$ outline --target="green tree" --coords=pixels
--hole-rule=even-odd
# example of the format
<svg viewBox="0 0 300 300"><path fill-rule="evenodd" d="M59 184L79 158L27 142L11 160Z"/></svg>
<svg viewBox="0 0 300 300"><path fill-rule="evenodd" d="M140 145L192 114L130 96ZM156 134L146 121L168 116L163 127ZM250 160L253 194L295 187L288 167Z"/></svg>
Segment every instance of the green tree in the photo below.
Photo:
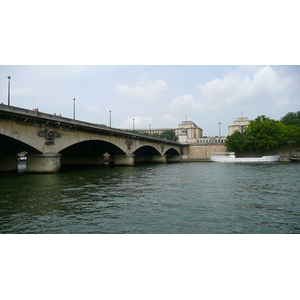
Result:
<svg viewBox="0 0 300 300"><path fill-rule="evenodd" d="M179 139L177 138L179 137L175 136L175 132L172 130L167 130L163 132L160 137L164 139L176 141Z"/></svg>
<svg viewBox="0 0 300 300"><path fill-rule="evenodd" d="M251 148L262 153L266 150L272 149L275 150L280 148L286 144L285 133L285 125L282 123L269 118L264 115L258 117L253 121L251 121L244 133L247 140L249 141Z"/></svg>
<svg viewBox="0 0 300 300"><path fill-rule="evenodd" d="M300 145L300 127L299 127L295 125L286 125L284 129L285 131L285 140L286 144L289 148L290 153L291 152L290 148L296 146Z"/></svg>
<svg viewBox="0 0 300 300"><path fill-rule="evenodd" d="M286 125L295 125L299 127L300 127L300 111L296 111L298 112L290 112L285 115L285 116L280 119L280 121Z"/></svg>
<svg viewBox="0 0 300 300"><path fill-rule="evenodd" d="M151 136L156 138L160 138L160 135L156 133L152 134L151 135Z"/></svg>
<svg viewBox="0 0 300 300"><path fill-rule="evenodd" d="M228 151L236 152L238 154L243 151L245 151L249 150L249 143L245 136L245 134L238 131L236 131L225 139L225 146L227 147Z"/></svg>

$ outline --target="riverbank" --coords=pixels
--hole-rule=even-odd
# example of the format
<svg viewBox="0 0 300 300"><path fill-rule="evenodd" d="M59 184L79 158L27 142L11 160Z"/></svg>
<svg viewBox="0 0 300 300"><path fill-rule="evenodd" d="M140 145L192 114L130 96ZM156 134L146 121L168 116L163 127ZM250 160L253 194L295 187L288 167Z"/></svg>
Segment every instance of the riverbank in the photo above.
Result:
<svg viewBox="0 0 300 300"><path fill-rule="evenodd" d="M210 157L216 153L221 152L228 152L227 148L222 144L189 144L187 148L186 147L186 152L181 161L197 162L206 161L210 161ZM266 150L263 154L258 152L253 151L249 152L235 153L239 157L259 157L263 155L280 155L279 161L289 161L290 154L292 153L296 155L300 155L300 145L290 149L287 147L275 151L273 150Z"/></svg>

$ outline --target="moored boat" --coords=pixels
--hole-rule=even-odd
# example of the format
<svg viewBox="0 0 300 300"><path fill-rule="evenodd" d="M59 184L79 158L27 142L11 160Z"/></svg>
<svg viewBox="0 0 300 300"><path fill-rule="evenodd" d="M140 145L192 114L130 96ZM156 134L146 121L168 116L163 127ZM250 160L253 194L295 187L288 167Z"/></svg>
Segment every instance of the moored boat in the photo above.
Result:
<svg viewBox="0 0 300 300"><path fill-rule="evenodd" d="M221 162L225 163L232 162L257 162L275 162L279 160L280 156L278 155L271 156L253 157L248 157L236 158L234 152L230 152L228 153L215 153L215 155L211 156L211 161L216 162Z"/></svg>
<svg viewBox="0 0 300 300"><path fill-rule="evenodd" d="M291 155L289 158L290 161L295 162L299 162L300 160L300 156L296 155Z"/></svg>

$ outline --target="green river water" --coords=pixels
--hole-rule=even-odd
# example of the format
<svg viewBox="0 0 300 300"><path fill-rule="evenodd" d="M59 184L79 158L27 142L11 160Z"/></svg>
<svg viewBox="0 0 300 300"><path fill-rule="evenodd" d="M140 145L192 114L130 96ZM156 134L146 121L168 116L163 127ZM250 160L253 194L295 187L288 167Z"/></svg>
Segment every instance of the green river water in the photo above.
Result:
<svg viewBox="0 0 300 300"><path fill-rule="evenodd" d="M158 165L138 165L131 167L97 167L82 169L63 169L58 174L0 174L0 233L35 233L134 234L166 234L247 233L300 233L300 188L299 179L300 163L224 164L210 163L179 163Z"/></svg>

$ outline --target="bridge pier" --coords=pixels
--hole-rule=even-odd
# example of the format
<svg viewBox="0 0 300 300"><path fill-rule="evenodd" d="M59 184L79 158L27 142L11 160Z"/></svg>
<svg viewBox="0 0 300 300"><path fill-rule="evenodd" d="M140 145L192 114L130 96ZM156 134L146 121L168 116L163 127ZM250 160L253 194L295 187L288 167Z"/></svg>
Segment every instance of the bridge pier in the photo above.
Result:
<svg viewBox="0 0 300 300"><path fill-rule="evenodd" d="M124 165L133 166L135 162L134 160L135 156L136 155L130 154L126 154L128 155L115 155L114 158L114 165Z"/></svg>
<svg viewBox="0 0 300 300"><path fill-rule="evenodd" d="M85 157L72 157L68 156L66 157L63 155L62 154L61 161L61 165L103 165L104 163L104 158L99 156L97 157L90 157L92 156Z"/></svg>
<svg viewBox="0 0 300 300"><path fill-rule="evenodd" d="M135 163L144 163L145 161L145 160L144 156L135 156L134 160L135 158Z"/></svg>
<svg viewBox="0 0 300 300"><path fill-rule="evenodd" d="M165 155L148 155L144 156L136 156L135 159L135 163L166 163L167 161L167 156Z"/></svg>
<svg viewBox="0 0 300 300"><path fill-rule="evenodd" d="M167 162L166 155L153 155L151 158L151 162L154 163L165 163Z"/></svg>
<svg viewBox="0 0 300 300"><path fill-rule="evenodd" d="M54 173L59 171L60 167L60 156L62 156L58 153L50 152L46 152L48 153L38 154L31 154L27 155L27 163L26 172L31 173Z"/></svg>
<svg viewBox="0 0 300 300"><path fill-rule="evenodd" d="M176 156L172 157L168 157L167 159L167 162L175 162L182 161L182 157L180 156Z"/></svg>
<svg viewBox="0 0 300 300"><path fill-rule="evenodd" d="M17 157L16 155L12 156L8 156L4 155L6 156L0 156L0 172L7 172L14 171L18 171L18 164Z"/></svg>

